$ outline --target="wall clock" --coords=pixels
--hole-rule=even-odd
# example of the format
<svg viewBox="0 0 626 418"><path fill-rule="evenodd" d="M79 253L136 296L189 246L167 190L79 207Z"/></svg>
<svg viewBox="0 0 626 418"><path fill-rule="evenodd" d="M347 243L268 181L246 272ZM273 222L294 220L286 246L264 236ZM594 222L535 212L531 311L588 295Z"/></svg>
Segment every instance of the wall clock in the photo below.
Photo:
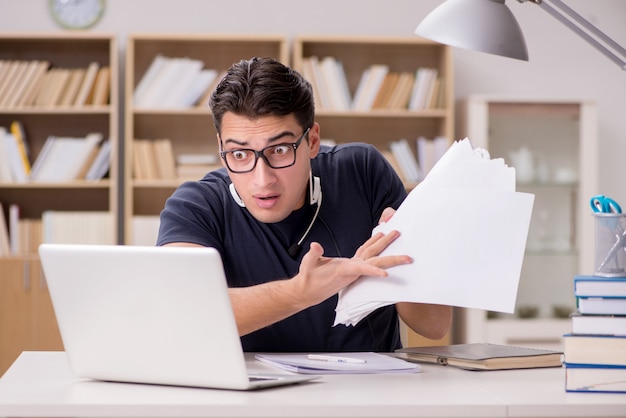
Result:
<svg viewBox="0 0 626 418"><path fill-rule="evenodd" d="M105 0L49 0L49 5L50 11L56 22L65 28L72 29L85 29L91 27L100 20L105 9Z"/></svg>

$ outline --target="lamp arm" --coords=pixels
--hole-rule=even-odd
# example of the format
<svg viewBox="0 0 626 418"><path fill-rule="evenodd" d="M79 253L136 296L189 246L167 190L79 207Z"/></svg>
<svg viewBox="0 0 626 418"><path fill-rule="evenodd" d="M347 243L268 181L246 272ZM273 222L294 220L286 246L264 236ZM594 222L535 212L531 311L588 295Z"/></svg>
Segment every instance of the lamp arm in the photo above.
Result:
<svg viewBox="0 0 626 418"><path fill-rule="evenodd" d="M528 1L537 5L570 29L619 66L621 69L626 71L626 49L621 46L591 23L560 0L518 0L518 2L523 3Z"/></svg>

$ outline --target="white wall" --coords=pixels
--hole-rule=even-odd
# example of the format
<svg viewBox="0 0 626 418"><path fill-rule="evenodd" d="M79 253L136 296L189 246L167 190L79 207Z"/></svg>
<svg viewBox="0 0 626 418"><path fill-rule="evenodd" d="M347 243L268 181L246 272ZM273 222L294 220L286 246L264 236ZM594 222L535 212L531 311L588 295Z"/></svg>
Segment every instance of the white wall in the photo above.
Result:
<svg viewBox="0 0 626 418"><path fill-rule="evenodd" d="M455 93L458 100L473 94L490 94L559 99L589 99L598 103L600 128L600 186L598 192L613 196L626 206L626 103L626 71L621 71L611 62L536 6L509 0L508 4L519 21L525 34L531 62L523 62L470 51L455 50ZM307 34L410 35L419 21L443 0L315 0L308 2L296 0L241 0L237 1L195 0L107 0L107 9L102 20L92 31L112 32L118 34L122 48L127 34L137 32L265 33L294 35ZM60 31L49 15L47 0L0 0L0 31ZM622 45L626 44L626 0L564 0L572 7Z"/></svg>

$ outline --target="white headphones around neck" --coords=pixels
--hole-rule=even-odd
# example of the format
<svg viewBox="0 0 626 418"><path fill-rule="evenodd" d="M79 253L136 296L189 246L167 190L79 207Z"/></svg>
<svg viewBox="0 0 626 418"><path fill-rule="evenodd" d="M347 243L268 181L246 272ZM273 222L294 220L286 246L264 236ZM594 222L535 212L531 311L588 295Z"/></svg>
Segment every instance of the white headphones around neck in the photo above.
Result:
<svg viewBox="0 0 626 418"><path fill-rule="evenodd" d="M298 256L302 247L302 244L309 233L319 215L322 201L322 195L320 178L309 173L309 187L310 205L316 205L315 212L313 218L298 242L293 244L287 249L287 253L294 259ZM241 207L245 207L245 204L237 192L232 182L229 186L230 193L236 203Z"/></svg>
<svg viewBox="0 0 626 418"><path fill-rule="evenodd" d="M231 183L229 186L229 190L231 195L236 203L241 207L245 207L245 204L241 198L238 194L235 188L234 183Z"/></svg>
<svg viewBox="0 0 626 418"><path fill-rule="evenodd" d="M320 177L314 176L310 173L309 189L310 203L312 205L321 203L321 199L322 195ZM232 197L237 204L241 207L245 207L245 204L237 192L235 188L234 183L229 184L229 190Z"/></svg>

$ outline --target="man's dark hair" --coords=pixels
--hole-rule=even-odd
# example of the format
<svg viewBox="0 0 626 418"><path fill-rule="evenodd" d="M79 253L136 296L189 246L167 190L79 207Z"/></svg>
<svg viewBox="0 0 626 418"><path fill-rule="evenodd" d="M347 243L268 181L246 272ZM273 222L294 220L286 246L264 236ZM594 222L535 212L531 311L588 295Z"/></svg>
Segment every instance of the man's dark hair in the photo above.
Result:
<svg viewBox="0 0 626 418"><path fill-rule="evenodd" d="M272 58L260 58L256 57L249 60L243 60L232 65L211 96L210 102L214 123L218 133L221 133L221 126L223 115L228 112L253 119L265 116L286 116L292 114L304 130L311 127L314 120L314 102L311 84L296 71Z"/></svg>

